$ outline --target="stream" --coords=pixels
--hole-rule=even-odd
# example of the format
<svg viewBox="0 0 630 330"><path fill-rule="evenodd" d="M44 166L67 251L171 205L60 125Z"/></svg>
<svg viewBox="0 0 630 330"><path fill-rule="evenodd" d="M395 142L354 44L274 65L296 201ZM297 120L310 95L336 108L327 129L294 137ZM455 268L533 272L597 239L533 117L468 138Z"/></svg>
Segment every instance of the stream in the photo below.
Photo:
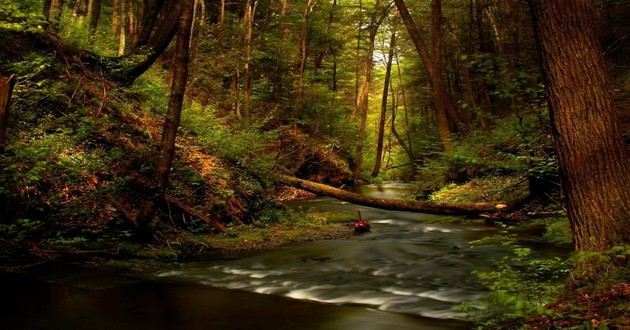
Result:
<svg viewBox="0 0 630 330"><path fill-rule="evenodd" d="M0 287L4 295L2 310L3 322L8 328L49 329L387 329L470 329L462 313L452 308L458 304L478 298L487 293L472 271L490 269L493 261L507 254L506 248L498 245L473 246L469 242L496 234L498 229L477 223L450 222L442 216L380 210L357 206L327 197L290 203L291 207L335 211L360 212L371 224L373 232L347 239L310 242L263 252L240 259L178 264L142 279L83 271L65 271L50 277L47 283L2 275ZM398 183L362 186L360 192L368 196L387 198L406 198L413 194L414 186Z"/></svg>

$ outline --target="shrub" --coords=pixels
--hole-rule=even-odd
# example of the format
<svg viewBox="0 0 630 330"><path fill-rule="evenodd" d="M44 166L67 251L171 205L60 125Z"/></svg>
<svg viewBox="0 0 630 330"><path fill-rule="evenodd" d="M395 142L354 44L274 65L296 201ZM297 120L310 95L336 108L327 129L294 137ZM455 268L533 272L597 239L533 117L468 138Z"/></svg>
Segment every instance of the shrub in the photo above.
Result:
<svg viewBox="0 0 630 330"><path fill-rule="evenodd" d="M467 312L469 317L483 327L492 327L527 318L532 315L556 315L553 311L547 309L545 305L553 302L563 288L563 280L569 274L571 265L568 261L558 257L550 258L533 258L531 249L515 246L511 256L507 256L496 263L497 270L486 272L475 272L482 284L492 291L491 293L475 302L463 304L461 308Z"/></svg>

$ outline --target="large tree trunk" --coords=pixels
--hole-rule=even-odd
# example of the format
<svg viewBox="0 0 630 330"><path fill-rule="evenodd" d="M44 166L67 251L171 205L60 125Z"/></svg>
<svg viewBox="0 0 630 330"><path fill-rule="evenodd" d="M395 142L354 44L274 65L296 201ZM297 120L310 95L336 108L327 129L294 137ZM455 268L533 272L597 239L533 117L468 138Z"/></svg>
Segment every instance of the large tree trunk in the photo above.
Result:
<svg viewBox="0 0 630 330"><path fill-rule="evenodd" d="M460 116L443 81L442 74L441 54L442 40L442 23L441 0L432 0L432 48L430 52L423 39L404 1L402 0L394 0L403 21L418 53L429 78L432 89L432 97L436 113L438 131L442 145L447 150L452 147L450 136L451 132L456 133L461 122Z"/></svg>
<svg viewBox="0 0 630 330"><path fill-rule="evenodd" d="M3 153L6 146L6 142L8 121L10 102L12 94L13 89L15 84L15 76L8 77L0 77L0 153Z"/></svg>
<svg viewBox="0 0 630 330"><path fill-rule="evenodd" d="M510 209L503 204L487 203L438 203L426 201L397 200L376 198L367 197L359 194L346 191L322 184L285 175L276 175L277 181L283 184L306 190L313 193L333 197L345 201L365 206L390 210L414 212L443 215L479 215L483 213L494 213Z"/></svg>
<svg viewBox="0 0 630 330"><path fill-rule="evenodd" d="M177 36L177 40L175 48L175 57L173 61L173 77L171 85L171 92L168 110L165 119L156 170L156 175L157 191L156 196L150 196L152 200L144 206L136 219L136 224L141 234L146 233L147 227L155 212L156 203L164 199L164 195L169 181L170 171L173 161L175 153L175 142L181 118L182 107L188 78L189 50L193 17L193 12L194 0L184 0L180 16L180 21Z"/></svg>
<svg viewBox="0 0 630 330"><path fill-rule="evenodd" d="M530 0L542 57L550 104L554 138L559 162L563 188L567 198L567 209L573 230L575 246L577 250L602 251L617 245L630 243L630 164L616 117L612 96L605 72L605 65L595 31L595 9L591 0Z"/></svg>
<svg viewBox="0 0 630 330"><path fill-rule="evenodd" d="M394 54L394 49L396 46L396 26L393 26L391 38L389 47L390 47L387 59L386 70L382 99L380 119L379 122L379 128L377 140L377 144L376 159L372 173L372 177L378 177L382 163L385 128L387 117L387 106L389 91L391 76L392 65Z"/></svg>

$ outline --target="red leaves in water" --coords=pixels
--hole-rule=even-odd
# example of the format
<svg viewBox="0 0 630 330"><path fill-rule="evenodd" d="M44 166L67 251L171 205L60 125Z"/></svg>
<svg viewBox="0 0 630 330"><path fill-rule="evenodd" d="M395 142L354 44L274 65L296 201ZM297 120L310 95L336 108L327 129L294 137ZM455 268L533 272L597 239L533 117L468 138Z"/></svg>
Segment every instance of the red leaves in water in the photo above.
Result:
<svg viewBox="0 0 630 330"><path fill-rule="evenodd" d="M370 224L365 220L361 219L352 223L353 230L356 234L360 234L369 232L370 230Z"/></svg>

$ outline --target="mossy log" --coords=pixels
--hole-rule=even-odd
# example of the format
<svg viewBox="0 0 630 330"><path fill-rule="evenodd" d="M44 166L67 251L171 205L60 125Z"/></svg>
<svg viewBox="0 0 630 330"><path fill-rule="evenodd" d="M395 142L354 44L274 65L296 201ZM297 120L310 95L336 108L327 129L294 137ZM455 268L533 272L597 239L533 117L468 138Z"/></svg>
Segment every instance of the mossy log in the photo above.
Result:
<svg viewBox="0 0 630 330"><path fill-rule="evenodd" d="M276 175L276 180L280 183L298 188L320 195L330 196L338 199L360 205L382 209L400 211L414 212L441 215L460 215L477 216L484 213L500 213L509 211L511 208L505 204L489 203L440 203L428 201L397 200L367 197L359 194L343 190L322 184L285 175Z"/></svg>

